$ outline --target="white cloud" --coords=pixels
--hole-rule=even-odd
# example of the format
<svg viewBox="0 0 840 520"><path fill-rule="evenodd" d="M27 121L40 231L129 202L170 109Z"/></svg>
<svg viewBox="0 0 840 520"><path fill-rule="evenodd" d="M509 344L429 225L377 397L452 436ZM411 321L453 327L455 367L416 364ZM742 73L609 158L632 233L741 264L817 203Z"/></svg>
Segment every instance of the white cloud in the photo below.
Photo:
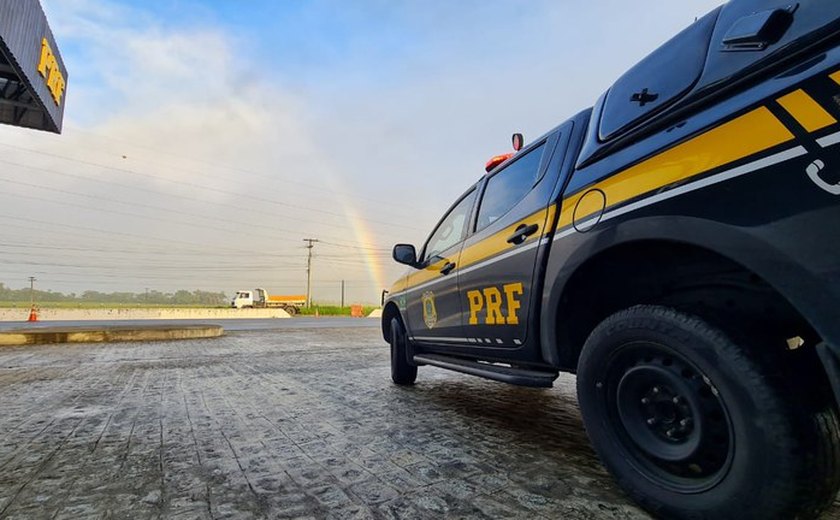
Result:
<svg viewBox="0 0 840 520"><path fill-rule="evenodd" d="M706 1L692 9L668 0L658 0L645 7L612 0L577 5L566 2L495 3L475 2L455 7L449 2L347 4L315 1L287 24L315 25L326 19L347 24L348 39L341 43L301 39L298 48L278 48L277 61L287 60L288 71L269 59L270 53L257 56L246 51L267 44L214 23L176 26L143 9L121 6L107 0L44 1L69 70L65 135L58 137L2 127L0 142L38 153L0 146L0 178L44 186L54 191L0 182L2 212L56 225L17 222L8 237L48 244L77 244L127 250L145 248L145 255L63 253L67 264L89 265L110 264L113 270L53 268L56 289L195 288L233 290L257 285L297 292L302 288L303 237L314 236L330 241L382 247L398 241L420 241L450 202L480 175L485 158L508 148L510 132L523 130L532 139L590 104L624 70L714 4ZM374 301L382 283L402 270L380 254L372 277L359 251L322 245L317 265L324 297L335 299L335 279L347 278L350 298ZM20 263L0 265L0 282L32 268ZM47 169L36 172L2 163L4 159ZM56 224L105 229L114 234L104 235ZM349 223L344 210L362 217L363 227ZM171 256L181 249L199 250L203 255ZM212 276L190 266L220 268ZM44 266L42 279L50 279L50 268ZM371 242L358 230L367 226ZM288 257L265 257L267 251Z"/></svg>

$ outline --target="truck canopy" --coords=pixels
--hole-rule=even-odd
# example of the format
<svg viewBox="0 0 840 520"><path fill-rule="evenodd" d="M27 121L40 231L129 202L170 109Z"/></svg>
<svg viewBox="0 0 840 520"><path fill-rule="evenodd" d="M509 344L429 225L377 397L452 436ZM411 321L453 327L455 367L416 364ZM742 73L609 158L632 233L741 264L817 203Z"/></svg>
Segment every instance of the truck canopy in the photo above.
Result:
<svg viewBox="0 0 840 520"><path fill-rule="evenodd" d="M840 1L802 0L797 3L781 4L775 0L732 0L697 21L649 55L619 78L599 100L593 110L587 139L578 162L579 166L596 160L612 151L623 140L674 122L688 108L731 89L736 89L760 75L772 73L776 66L781 66L837 36L840 25Z"/></svg>

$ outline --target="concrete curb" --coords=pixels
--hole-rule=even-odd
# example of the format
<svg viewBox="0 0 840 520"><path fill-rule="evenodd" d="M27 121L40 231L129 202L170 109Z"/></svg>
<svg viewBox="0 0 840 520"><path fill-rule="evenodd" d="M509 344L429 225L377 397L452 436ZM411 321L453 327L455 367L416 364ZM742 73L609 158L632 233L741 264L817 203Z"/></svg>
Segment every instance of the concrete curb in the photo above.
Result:
<svg viewBox="0 0 840 520"><path fill-rule="evenodd" d="M169 320L178 319L201 320L228 319L290 318L289 314L284 309L230 309L192 308L101 308L79 309L47 308L38 310L39 321L75 321L98 320ZM27 319L30 310L28 306L17 308L0 308L0 321L23 321Z"/></svg>
<svg viewBox="0 0 840 520"><path fill-rule="evenodd" d="M156 341L194 339L219 337L224 334L224 330L221 326L213 325L193 325L189 326L173 326L95 327L74 327L52 328L24 329L4 331L0 332L0 346L14 346L39 344L117 342L134 341Z"/></svg>

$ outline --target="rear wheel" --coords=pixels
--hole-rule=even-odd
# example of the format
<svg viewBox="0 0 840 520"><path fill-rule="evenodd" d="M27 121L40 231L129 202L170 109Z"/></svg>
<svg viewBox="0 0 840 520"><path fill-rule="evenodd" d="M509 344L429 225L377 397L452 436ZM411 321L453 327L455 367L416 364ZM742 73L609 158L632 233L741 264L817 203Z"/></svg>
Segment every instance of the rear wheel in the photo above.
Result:
<svg viewBox="0 0 840 520"><path fill-rule="evenodd" d="M752 350L701 319L665 307L637 306L610 316L595 329L586 342L578 365L578 395L587 432L602 461L628 493L654 514L671 518L761 518L814 517L832 502L840 486L840 440L837 413L831 402L814 395L803 395L771 358L764 344Z"/></svg>
<svg viewBox="0 0 840 520"><path fill-rule="evenodd" d="M398 318L392 318L390 325L391 376L393 382L399 385L411 385L416 381L417 373L417 366L408 363L407 354L407 339L404 328L401 322Z"/></svg>

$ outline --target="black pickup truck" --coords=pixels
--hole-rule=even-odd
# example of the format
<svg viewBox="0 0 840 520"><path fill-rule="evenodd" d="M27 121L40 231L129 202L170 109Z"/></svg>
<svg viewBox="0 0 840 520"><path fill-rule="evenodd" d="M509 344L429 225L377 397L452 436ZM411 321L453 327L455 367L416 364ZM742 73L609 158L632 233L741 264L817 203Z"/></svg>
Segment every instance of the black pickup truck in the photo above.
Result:
<svg viewBox="0 0 840 520"><path fill-rule="evenodd" d="M799 518L819 516L840 489L840 114L840 2L833 0L733 0L701 18L622 75L595 104L524 147L517 133L514 152L468 188L440 221L419 253L410 244L395 245L393 259L412 268L393 285L384 306L382 331L391 346L392 378L399 385L414 384L418 366L431 365L514 384L547 388L561 372L577 373L579 403L588 434L601 459L627 493L656 516L675 518Z"/></svg>

